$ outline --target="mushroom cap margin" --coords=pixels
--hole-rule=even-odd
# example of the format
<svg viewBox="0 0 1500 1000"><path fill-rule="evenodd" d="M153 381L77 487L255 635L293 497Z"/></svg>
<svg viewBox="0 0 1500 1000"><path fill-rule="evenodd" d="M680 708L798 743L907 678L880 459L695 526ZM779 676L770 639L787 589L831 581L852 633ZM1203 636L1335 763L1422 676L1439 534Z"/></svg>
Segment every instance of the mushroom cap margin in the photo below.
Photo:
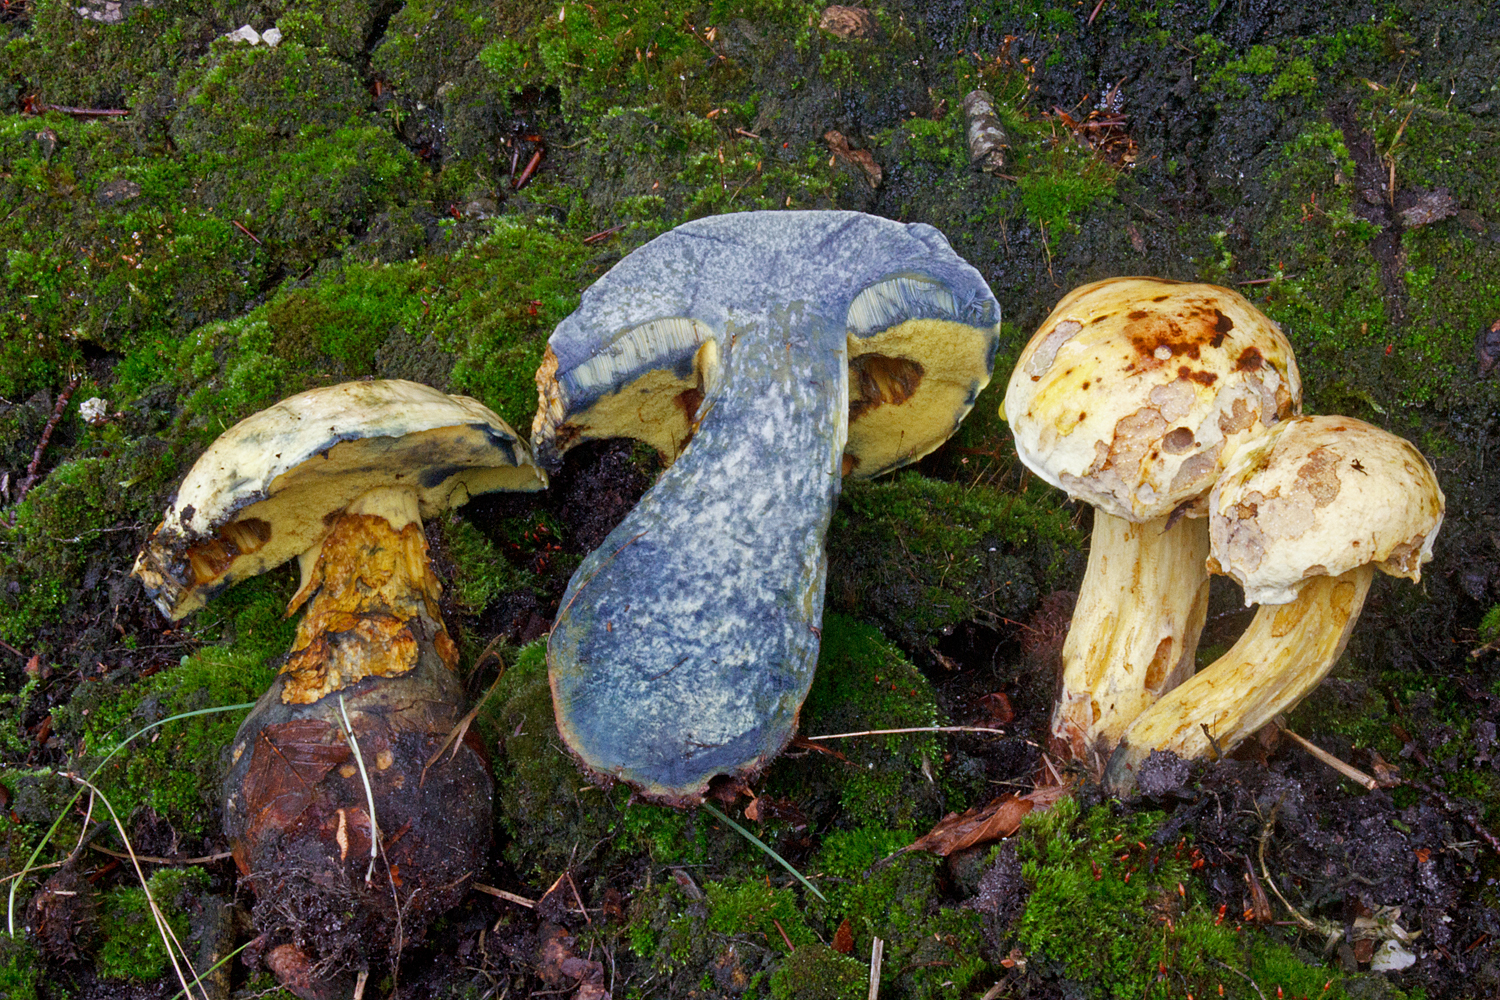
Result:
<svg viewBox="0 0 1500 1000"><path fill-rule="evenodd" d="M533 491L546 486L546 475L534 464L526 443L494 413L472 398L448 395L428 386L402 380L369 380L312 389L283 400L240 421L214 441L194 464L131 569L163 612L173 620L186 616L227 585L274 568L316 544L326 533L331 516L369 489L405 485L415 491L424 518L467 501L470 497L495 490Z"/></svg>
<svg viewBox="0 0 1500 1000"><path fill-rule="evenodd" d="M1286 604L1295 598L1304 580L1318 575L1336 576L1370 562L1387 574L1420 581L1421 565L1431 560L1434 542L1443 519L1445 500L1430 464L1409 441L1359 420L1340 416L1308 416L1284 423L1235 453L1209 498L1210 568L1234 577L1244 588L1246 604Z"/></svg>
<svg viewBox="0 0 1500 1000"><path fill-rule="evenodd" d="M687 446L717 376L726 326L743 311L760 310L779 299L814 298L816 308L836 307L846 319L851 359L867 358L850 369L850 399L861 406L851 422L848 469L869 477L921 458L950 437L990 379L999 340L1000 307L979 272L955 254L937 229L848 211L772 212L714 216L681 226L634 251L584 294L580 307L556 327L538 374L539 406L532 430L533 447L542 464L554 467L568 447L589 438L630 437L650 443L671 462ZM785 280L799 272L850 275L849 283ZM816 263L816 267L796 267L799 260Z"/></svg>

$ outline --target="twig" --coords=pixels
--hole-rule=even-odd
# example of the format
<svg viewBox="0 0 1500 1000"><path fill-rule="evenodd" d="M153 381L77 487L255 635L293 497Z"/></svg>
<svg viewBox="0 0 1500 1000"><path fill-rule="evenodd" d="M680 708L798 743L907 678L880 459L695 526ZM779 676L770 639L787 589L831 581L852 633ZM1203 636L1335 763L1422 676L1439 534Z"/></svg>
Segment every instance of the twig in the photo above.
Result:
<svg viewBox="0 0 1500 1000"><path fill-rule="evenodd" d="M1247 286L1269 284L1287 276L1278 276L1259 279L1254 279L1237 282L1238 286Z"/></svg>
<svg viewBox="0 0 1500 1000"><path fill-rule="evenodd" d="M759 134L748 131L741 128L736 128L735 132L743 136L758 139L762 138Z"/></svg>
<svg viewBox="0 0 1500 1000"><path fill-rule="evenodd" d="M601 241L622 231L627 225L623 223L598 232L584 238L581 242L588 246Z"/></svg>
<svg viewBox="0 0 1500 1000"><path fill-rule="evenodd" d="M463 738L480 711L497 689L506 672L506 663L495 653L500 665L499 673L486 692L453 728L425 763L419 782L419 788L424 786L427 772L451 744L453 748L450 761L456 757ZM491 651L499 637L495 637L482 653L475 665L477 667Z"/></svg>
<svg viewBox="0 0 1500 1000"><path fill-rule="evenodd" d="M883 963L884 940L879 937L873 937L870 963L870 983L867 996L869 1000L878 1000L881 971Z"/></svg>
<svg viewBox="0 0 1500 1000"><path fill-rule="evenodd" d="M920 733L955 732L986 733L998 735L1007 735L1006 731L992 728L964 726L932 726L873 730L805 737L804 739L811 742L869 736Z"/></svg>
<svg viewBox="0 0 1500 1000"><path fill-rule="evenodd" d="M1098 2L1094 8L1086 23L1090 27L1104 6L1105 0L1098 0Z"/></svg>
<svg viewBox="0 0 1500 1000"><path fill-rule="evenodd" d="M592 920L588 913L587 909L582 900L578 889L570 871L565 873L580 911L584 914L587 923L592 925Z"/></svg>
<svg viewBox="0 0 1500 1000"><path fill-rule="evenodd" d="M251 231L237 220L230 220L233 225L258 245L264 245L262 241Z"/></svg>
<svg viewBox="0 0 1500 1000"><path fill-rule="evenodd" d="M128 109L100 109L73 107L48 104L31 104L32 113L51 112L57 112L76 117L118 117L128 115L132 112Z"/></svg>
<svg viewBox="0 0 1500 1000"><path fill-rule="evenodd" d="M474 889L527 908L535 909L536 902L516 894L489 885L477 883L471 883Z"/></svg>
<svg viewBox="0 0 1500 1000"><path fill-rule="evenodd" d="M19 487L15 503L19 505L36 481L43 454L57 425L61 420L70 397L79 385L81 377L76 375L62 391L44 428L27 469L27 473Z"/></svg>
<svg viewBox="0 0 1500 1000"><path fill-rule="evenodd" d="M1380 787L1379 782L1371 776L1328 753L1286 727L1277 720L1276 725L1279 731L1290 738L1318 760L1369 790L1374 790Z"/></svg>
<svg viewBox="0 0 1500 1000"><path fill-rule="evenodd" d="M1264 993L1261 991L1258 985L1250 976L1215 958L1210 957L1210 961L1224 969L1234 973L1244 979L1251 985L1262 1000L1266 1000Z"/></svg>
<svg viewBox="0 0 1500 1000"><path fill-rule="evenodd" d="M784 929L777 919L773 918L773 923L780 934L790 953L795 952L795 947Z"/></svg>
<svg viewBox="0 0 1500 1000"><path fill-rule="evenodd" d="M173 858L157 856L135 855L120 852L95 844L89 844L89 848L112 857L122 859L132 859L153 864L176 865L191 865L206 864L226 859L232 857L232 852L222 852L205 856L190 858Z"/></svg>

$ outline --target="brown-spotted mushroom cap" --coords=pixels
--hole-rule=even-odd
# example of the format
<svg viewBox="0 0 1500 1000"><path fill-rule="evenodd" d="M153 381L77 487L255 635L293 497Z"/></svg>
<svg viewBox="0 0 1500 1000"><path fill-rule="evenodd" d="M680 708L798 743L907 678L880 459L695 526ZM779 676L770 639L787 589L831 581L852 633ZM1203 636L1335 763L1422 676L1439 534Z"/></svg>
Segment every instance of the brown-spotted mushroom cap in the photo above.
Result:
<svg viewBox="0 0 1500 1000"><path fill-rule="evenodd" d="M1387 574L1420 581L1422 563L1429 562L1446 501L1429 464L1410 442L1355 418L1319 415L1290 421L1250 444L1232 460L1212 492L1209 503L1210 569L1234 577L1244 589L1246 604L1284 604L1293 600L1306 579L1316 576L1338 576L1368 562Z"/></svg>
<svg viewBox="0 0 1500 1000"><path fill-rule="evenodd" d="M1323 415L1288 421L1237 451L1209 499L1210 567L1236 577L1245 588L1247 603L1261 603L1250 626L1228 652L1141 712L1129 725L1108 764L1104 781L1119 794L1132 788L1141 764L1152 750L1171 751L1188 758L1229 751L1278 714L1293 707L1327 675L1342 654L1377 569L1417 581L1442 521L1444 499L1430 466L1410 443L1356 419Z"/></svg>
<svg viewBox="0 0 1500 1000"><path fill-rule="evenodd" d="M1300 410L1300 378L1290 345L1278 328L1239 294L1223 287L1129 276L1081 286L1062 299L1021 354L1007 389L1004 406L1020 459L1042 479L1113 515L1137 522L1163 517L1183 503L1205 495L1238 444Z"/></svg>
<svg viewBox="0 0 1500 1000"><path fill-rule="evenodd" d="M301 392L243 420L221 435L196 461L132 570L167 617L181 618L236 581L262 573L312 548L325 536L332 515L366 492L380 486L405 486L414 492L423 518L465 502L472 496L495 490L537 490L546 485L545 475L532 462L527 444L493 412L469 397L447 395L428 386L398 379L353 382Z"/></svg>

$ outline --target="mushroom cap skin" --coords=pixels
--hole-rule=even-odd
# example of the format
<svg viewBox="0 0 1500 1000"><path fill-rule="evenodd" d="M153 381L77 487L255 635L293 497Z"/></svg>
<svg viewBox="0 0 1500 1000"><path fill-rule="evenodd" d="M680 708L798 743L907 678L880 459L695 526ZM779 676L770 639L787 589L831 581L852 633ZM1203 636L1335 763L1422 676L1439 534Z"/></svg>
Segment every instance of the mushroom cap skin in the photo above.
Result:
<svg viewBox="0 0 1500 1000"><path fill-rule="evenodd" d="M823 540L846 469L867 473L917 458L953 430L986 382L996 343L999 308L983 280L934 229L848 212L756 212L704 219L678 228L631 254L585 293L579 310L559 325L539 381L543 398L535 433L541 454L557 455L573 435L649 437L650 423L638 416L641 383L671 379L660 440L681 456L573 575L549 642L548 661L559 731L586 771L600 779L626 781L647 799L674 805L696 804L716 777L744 778L760 771L790 740L817 661L826 563ZM925 386L933 402L915 434L848 456L851 387L865 404L860 421L920 400ZM848 361L851 345L874 342L881 360L862 373ZM918 361L905 353L925 333L942 348Z"/></svg>
<svg viewBox="0 0 1500 1000"><path fill-rule="evenodd" d="M1337 576L1369 562L1387 574L1419 581L1422 564L1431 560L1433 545L1444 515L1445 500L1430 464L1410 442L1357 419L1340 416L1311 416L1288 421L1242 448L1230 461L1209 499L1210 569L1233 577L1244 587L1246 604L1286 604L1293 600L1306 579L1315 576Z"/></svg>
<svg viewBox="0 0 1500 1000"><path fill-rule="evenodd" d="M626 257L609 272L609 281L586 290L579 309L556 327L537 377L540 399L531 437L541 465L554 469L567 449L584 440L627 436L651 444L671 463L692 438L732 331L728 326L742 304L785 298L784 274L773 265L794 251L807 259L877 257L861 240L898 239L926 269L866 267L856 276L821 267L830 300L841 295L844 281L866 282L852 301L843 303L849 360L849 423L844 472L869 478L921 459L950 437L989 381L999 341L999 306L978 273L953 254L941 232L923 224L905 225L854 211L743 212L686 224Z"/></svg>
<svg viewBox="0 0 1500 1000"><path fill-rule="evenodd" d="M228 585L273 568L313 547L327 533L330 515L373 487L394 485L412 488L424 518L491 490L536 490L546 486L546 475L533 463L526 443L493 412L469 397L447 395L426 385L400 380L371 380L346 383L302 392L240 421L213 442L193 466L132 568L162 612L175 621L201 606Z"/></svg>
<svg viewBox="0 0 1500 1000"><path fill-rule="evenodd" d="M1242 442L1300 410L1301 381L1289 342L1276 326L1238 293L1217 286L1141 277L1112 278L1077 288L1060 301L1021 354L1007 389L1004 408L1022 462L1044 480L1117 517L1142 523L1168 514L1183 503L1206 495L1223 465Z"/></svg>

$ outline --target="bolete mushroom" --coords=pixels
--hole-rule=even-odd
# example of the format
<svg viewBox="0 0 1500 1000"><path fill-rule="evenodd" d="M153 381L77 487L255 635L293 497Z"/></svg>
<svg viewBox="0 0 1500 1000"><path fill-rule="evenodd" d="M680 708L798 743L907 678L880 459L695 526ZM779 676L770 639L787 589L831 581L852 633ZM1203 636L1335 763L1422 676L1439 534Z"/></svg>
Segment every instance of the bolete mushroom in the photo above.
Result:
<svg viewBox="0 0 1500 1000"><path fill-rule="evenodd" d="M1210 570L1232 576L1243 586L1246 604L1260 604L1251 625L1228 652L1141 713L1126 730L1108 765L1106 784L1120 793L1133 787L1138 766L1153 749L1170 750L1184 757L1204 756L1212 745L1225 754L1281 712L1291 709L1327 675L1342 653L1377 570L1418 581L1443 518L1444 498L1430 465L1410 442L1361 421L1338 415L1292 419L1242 448L1229 462L1209 498Z"/></svg>
<svg viewBox="0 0 1500 1000"><path fill-rule="evenodd" d="M1064 647L1062 690L1051 721L1052 738L1073 758L1107 753L1134 716L1193 673L1195 650L1206 615L1208 534L1200 506L1234 450L1300 409L1300 378L1289 343L1276 326L1244 298L1229 288L1131 276L1080 286L1061 300L1022 352L1007 388L1004 407L1020 460L1043 479L1095 507L1088 564Z"/></svg>
<svg viewBox="0 0 1500 1000"><path fill-rule="evenodd" d="M933 229L850 212L755 212L699 220L662 236L629 255L584 294L580 308L557 327L538 377L541 404L532 435L541 461L551 460L580 439L625 436L645 440L674 461L631 513L579 567L566 590L549 644L549 669L559 731L584 768L598 779L623 779L649 800L681 805L697 803L716 777L741 778L756 773L789 742L818 654L826 560L823 542L844 472L869 477L919 459L949 437L987 383L997 345L999 307L982 278Z"/></svg>
<svg viewBox="0 0 1500 1000"><path fill-rule="evenodd" d="M364 964L383 947L396 952L462 895L465 881L485 863L490 829L492 782L483 750L470 740L426 766L463 714L464 692L455 672L458 655L439 614L441 587L430 566L421 520L490 490L539 490L546 480L513 430L477 401L406 381L363 381L310 390L248 417L220 436L195 463L132 570L167 617L180 619L232 583L298 558L302 583L287 612L306 607L292 650L274 683L238 730L224 787L225 825L237 865L256 894L255 921L270 940L267 960L286 984L307 997L332 993L335 972Z"/></svg>

